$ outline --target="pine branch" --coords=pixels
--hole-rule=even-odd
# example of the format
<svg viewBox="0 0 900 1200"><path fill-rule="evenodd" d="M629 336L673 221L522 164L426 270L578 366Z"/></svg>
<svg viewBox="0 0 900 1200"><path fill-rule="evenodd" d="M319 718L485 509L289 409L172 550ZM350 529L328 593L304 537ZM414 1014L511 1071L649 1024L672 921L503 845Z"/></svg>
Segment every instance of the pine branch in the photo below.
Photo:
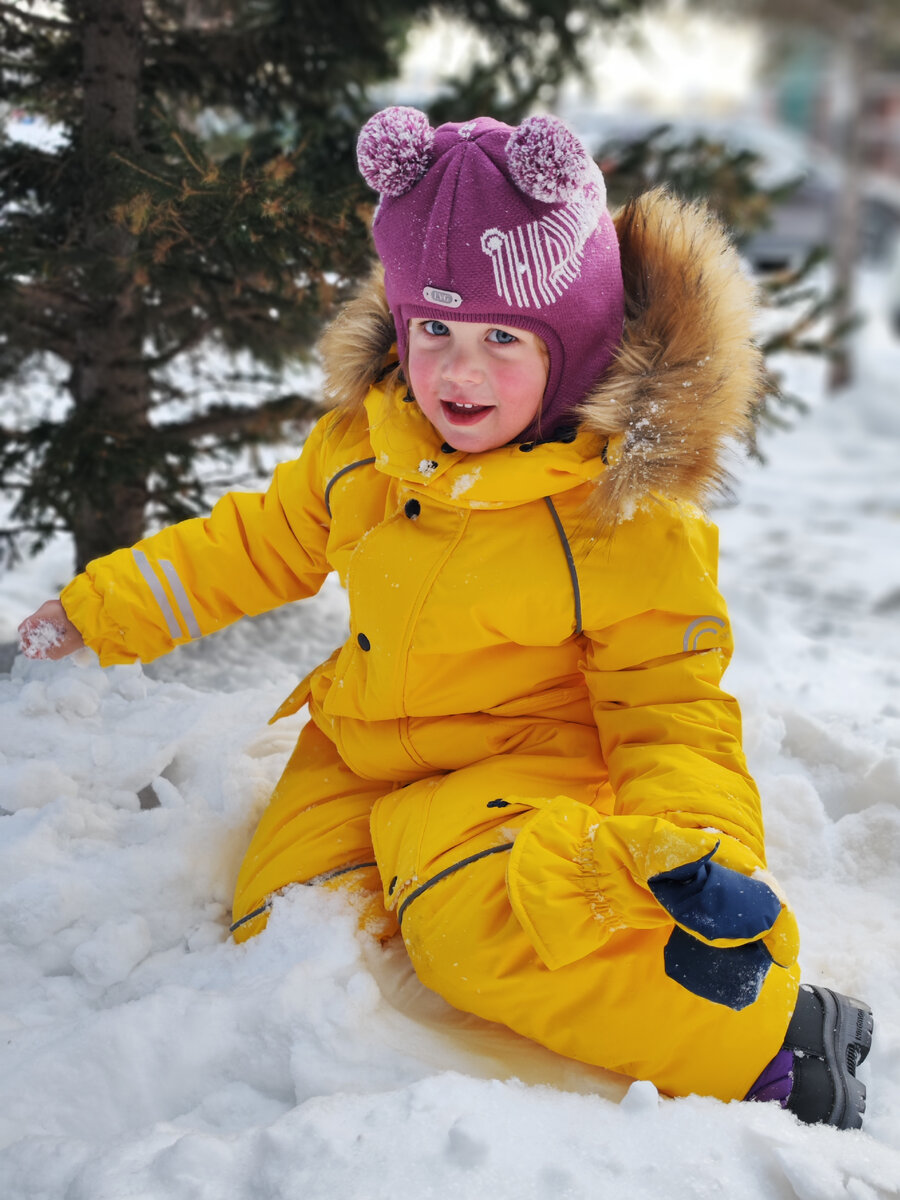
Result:
<svg viewBox="0 0 900 1200"><path fill-rule="evenodd" d="M70 365L74 364L79 355L77 343L73 338L60 331L58 327L33 317L22 322L17 336L19 349L26 348L29 353L51 353Z"/></svg>
<svg viewBox="0 0 900 1200"><path fill-rule="evenodd" d="M0 16L7 16L13 19L46 28L61 30L67 32L72 32L76 27L74 23L30 12L25 12L18 6L6 3L0 3Z"/></svg>
<svg viewBox="0 0 900 1200"><path fill-rule="evenodd" d="M30 316L43 316L48 308L64 316L82 319L90 310L90 306L81 299L34 281L27 284L17 284L15 290L17 300Z"/></svg>
<svg viewBox="0 0 900 1200"><path fill-rule="evenodd" d="M169 423L156 427L159 433L190 441L207 436L223 438L236 435L247 436L265 436L284 423L290 421L314 420L325 410L320 402L295 393L291 393L274 399L258 407L246 408L234 408L227 406L216 406L200 416L181 422Z"/></svg>
<svg viewBox="0 0 900 1200"><path fill-rule="evenodd" d="M199 322L194 329L178 342L163 353L153 357L146 356L141 359L142 363L148 370L152 371L167 365L175 359L200 344L205 337L216 329L217 323L212 317L208 317L204 320Z"/></svg>
<svg viewBox="0 0 900 1200"><path fill-rule="evenodd" d="M55 354L70 365L78 355L73 331L88 311L88 307L76 299L39 284L17 284L13 290L13 301L7 305L9 313L15 311L18 326L15 336L17 348L30 347Z"/></svg>

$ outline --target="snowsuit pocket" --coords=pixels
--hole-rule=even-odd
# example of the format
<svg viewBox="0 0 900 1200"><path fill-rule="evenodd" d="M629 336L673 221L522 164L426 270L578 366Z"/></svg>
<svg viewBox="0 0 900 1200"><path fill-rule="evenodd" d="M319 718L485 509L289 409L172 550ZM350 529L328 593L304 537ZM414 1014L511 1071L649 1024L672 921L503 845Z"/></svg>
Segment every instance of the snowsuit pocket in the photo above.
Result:
<svg viewBox="0 0 900 1200"><path fill-rule="evenodd" d="M386 908L402 907L404 901L436 877L469 860L500 848L508 849L522 823L542 800L499 797L496 776L503 774L502 764L484 764L416 781L378 798L371 815L371 836L384 887Z"/></svg>
<svg viewBox="0 0 900 1200"><path fill-rule="evenodd" d="M615 931L628 927L606 892L600 888L589 852L595 831L604 818L589 806L560 795L527 820L515 841L508 866L507 888L513 912L544 964L552 970L569 965L600 948ZM646 926L663 924L669 919L649 893L642 923Z"/></svg>

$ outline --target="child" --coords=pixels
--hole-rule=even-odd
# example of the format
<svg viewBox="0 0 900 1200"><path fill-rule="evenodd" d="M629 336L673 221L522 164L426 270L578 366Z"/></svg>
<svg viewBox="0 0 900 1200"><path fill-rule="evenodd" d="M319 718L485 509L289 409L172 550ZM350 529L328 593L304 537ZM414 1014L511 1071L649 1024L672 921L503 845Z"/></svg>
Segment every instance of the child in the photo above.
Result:
<svg viewBox="0 0 900 1200"><path fill-rule="evenodd" d="M487 118L431 129L420 111L394 107L372 117L359 136L359 167L381 197L373 232L382 267L324 338L328 395L338 406L313 429L298 460L280 466L266 495L228 494L205 520L189 520L96 561L21 627L26 653L53 626L52 659L86 642L105 663L146 661L233 621L315 593L332 569L349 590L351 637L304 680L275 716L309 707L309 719L252 840L237 881L232 932L238 942L262 930L272 898L291 883L339 880L378 896L380 914L398 925L419 978L456 1006L505 1025L567 1056L653 1082L666 1093L778 1100L803 1120L859 1128L866 1095L854 1072L872 1043L869 1007L821 987L799 988L797 925L765 863L759 796L743 759L738 705L718 685L733 648L727 612L716 586L716 531L696 507L721 479L723 444L744 428L762 374L750 340L751 289L723 235L706 213L654 191L610 219L602 175L574 135L552 117L533 117L514 129Z"/></svg>

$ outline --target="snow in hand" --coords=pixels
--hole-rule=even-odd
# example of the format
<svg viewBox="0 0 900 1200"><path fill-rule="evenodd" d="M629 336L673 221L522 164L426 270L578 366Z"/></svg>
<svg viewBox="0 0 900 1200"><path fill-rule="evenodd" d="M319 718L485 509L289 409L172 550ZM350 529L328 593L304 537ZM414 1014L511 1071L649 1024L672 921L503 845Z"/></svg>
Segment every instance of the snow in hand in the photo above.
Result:
<svg viewBox="0 0 900 1200"><path fill-rule="evenodd" d="M299 886L277 901L266 933L237 948L227 937L229 895L243 847L297 735L297 717L267 728L265 720L301 674L345 635L342 594L329 584L316 600L232 628L144 669L17 660L0 688L0 858L0 1194L7 1200L295 1200L379 1200L397 1196L550 1200L620 1196L635 1200L727 1197L731 1200L869 1200L900 1196L900 561L895 551L900 518L900 350L881 325L862 333L860 385L768 441L769 466L742 465L736 507L720 509L723 588L730 601L738 649L727 679L743 705L747 751L766 803L770 864L800 916L804 977L866 998L876 1011L876 1041L862 1074L870 1093L863 1133L804 1127L776 1106L659 1099L654 1090L565 1061L500 1029L453 1011L417 983L399 944L382 950L357 932L355 913L340 895ZM1 582L0 641L13 642L16 624L63 580L70 548L61 542Z"/></svg>
<svg viewBox="0 0 900 1200"><path fill-rule="evenodd" d="M64 633L58 626L47 620L42 620L36 622L21 633L20 650L26 657L40 659L46 658L49 650L62 644Z"/></svg>

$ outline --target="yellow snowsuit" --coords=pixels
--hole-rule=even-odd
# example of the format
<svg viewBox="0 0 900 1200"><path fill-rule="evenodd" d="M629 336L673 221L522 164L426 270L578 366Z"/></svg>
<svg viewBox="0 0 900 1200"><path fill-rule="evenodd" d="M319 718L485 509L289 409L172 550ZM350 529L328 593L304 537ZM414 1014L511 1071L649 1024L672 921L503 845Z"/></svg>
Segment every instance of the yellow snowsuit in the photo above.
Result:
<svg viewBox="0 0 900 1200"><path fill-rule="evenodd" d="M656 264L657 295L676 285L692 298L700 282L685 275L686 246L717 290L720 315L699 334L650 371L627 357L642 344L657 300L635 310L621 361L597 392L579 430L548 443L515 445L468 456L441 442L395 374L374 385L386 362L382 352L351 368L364 401L320 419L296 461L279 466L267 494L227 494L208 518L184 522L95 562L62 593L65 610L104 663L147 660L233 621L313 594L333 569L350 592L350 637L303 681L276 716L308 706L310 718L249 847L236 887L233 930L238 941L262 928L271 897L290 883L338 879L381 892L385 911L395 916L419 978L455 1005L504 1024L566 1055L655 1082L664 1091L741 1098L781 1044L798 987L796 924L765 873L759 797L743 760L738 706L718 685L733 648L727 612L716 586L716 531L691 501L717 473L705 411L717 404L715 444L735 429L752 390L755 359L746 339L746 293L733 268L725 281L716 276L722 238L700 215L657 195L618 219L624 261ZM384 320L377 280L344 320L330 347L343 371L362 324ZM622 413L607 410L640 374L642 389ZM649 439L641 440L643 402L653 414ZM697 410L662 414L661 402ZM697 879L708 883L697 915ZM684 304L669 319L681 332Z"/></svg>

